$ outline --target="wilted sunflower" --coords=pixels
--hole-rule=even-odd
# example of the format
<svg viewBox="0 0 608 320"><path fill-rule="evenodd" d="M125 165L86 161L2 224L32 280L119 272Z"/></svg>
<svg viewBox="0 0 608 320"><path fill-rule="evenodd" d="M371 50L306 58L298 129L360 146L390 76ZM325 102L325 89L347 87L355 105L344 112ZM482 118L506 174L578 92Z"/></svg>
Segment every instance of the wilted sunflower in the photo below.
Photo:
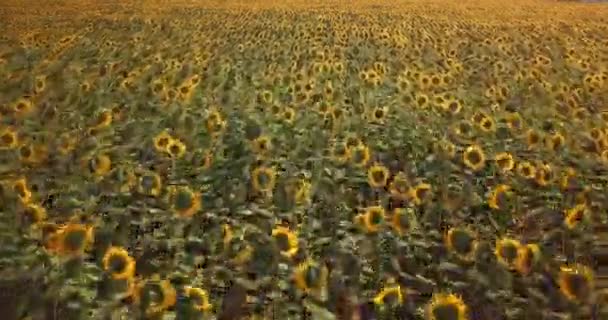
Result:
<svg viewBox="0 0 608 320"><path fill-rule="evenodd" d="M184 289L185 296L189 298L195 309L201 311L209 311L212 309L212 305L209 302L209 295L206 290L199 288L186 286Z"/></svg>
<svg viewBox="0 0 608 320"><path fill-rule="evenodd" d="M188 186L179 186L181 187L174 188L171 193L171 205L174 212L183 217L190 217L197 213L201 208L202 204L200 194L191 190Z"/></svg>
<svg viewBox="0 0 608 320"><path fill-rule="evenodd" d="M327 284L328 271L326 266L310 259L309 259L297 266L294 272L294 281L297 288L307 294L314 294L326 288Z"/></svg>
<svg viewBox="0 0 608 320"><path fill-rule="evenodd" d="M395 232L400 235L404 235L408 231L417 226L417 219L415 214L413 210L404 208L395 208L393 212L390 223Z"/></svg>
<svg viewBox="0 0 608 320"><path fill-rule="evenodd" d="M276 179L276 174L273 168L267 167L257 167L252 171L251 176L253 188L256 192L269 193L273 191L275 185Z"/></svg>
<svg viewBox="0 0 608 320"><path fill-rule="evenodd" d="M425 308L425 320L468 320L467 307L461 298L453 294L441 293L434 293L430 301Z"/></svg>
<svg viewBox="0 0 608 320"><path fill-rule="evenodd" d="M587 208L586 204L582 203L584 204L579 204L565 211L565 216L564 223L568 229L574 229L585 217L587 213Z"/></svg>
<svg viewBox="0 0 608 320"><path fill-rule="evenodd" d="M503 172L509 172L515 167L515 163L511 154L507 152L501 152L495 156L495 162L498 168Z"/></svg>
<svg viewBox="0 0 608 320"><path fill-rule="evenodd" d="M516 266L515 264L517 260L518 252L522 245L518 240L510 238L506 238L497 239L495 249L495 255L499 263L506 267L513 270Z"/></svg>
<svg viewBox="0 0 608 320"><path fill-rule="evenodd" d="M578 264L571 266L561 266L557 281L563 295L568 299L572 301L583 302L588 300L593 292L594 288L594 277L593 272L589 267Z"/></svg>
<svg viewBox="0 0 608 320"><path fill-rule="evenodd" d="M370 167L367 174L368 178L368 184L375 188L382 188L386 186L389 175L389 171L386 167L377 164Z"/></svg>
<svg viewBox="0 0 608 320"><path fill-rule="evenodd" d="M275 241L277 247L282 255L288 258L290 258L297 254L298 250L298 239L297 235L288 228L281 226L276 226L272 231L272 235Z"/></svg>
<svg viewBox="0 0 608 320"><path fill-rule="evenodd" d="M104 270L110 274L113 279L122 280L126 279L127 280L133 278L135 271L135 259L130 256L126 249L119 247L112 246L107 249L103 257L103 266Z"/></svg>
<svg viewBox="0 0 608 320"><path fill-rule="evenodd" d="M449 251L466 260L471 260L474 256L477 245L477 242L475 234L466 228L452 227L448 231L445 237L445 244L448 250Z"/></svg>
<svg viewBox="0 0 608 320"><path fill-rule="evenodd" d="M471 145L464 150L463 157L463 161L466 166L472 170L475 171L481 170L485 165L485 155L480 147L476 145Z"/></svg>

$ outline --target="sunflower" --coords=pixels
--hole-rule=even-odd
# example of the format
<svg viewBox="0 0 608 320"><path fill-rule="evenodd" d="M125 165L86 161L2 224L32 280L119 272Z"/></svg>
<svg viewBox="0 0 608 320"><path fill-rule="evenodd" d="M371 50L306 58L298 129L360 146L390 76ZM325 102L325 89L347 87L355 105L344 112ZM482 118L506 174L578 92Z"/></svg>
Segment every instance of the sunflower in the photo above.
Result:
<svg viewBox="0 0 608 320"><path fill-rule="evenodd" d="M303 292L309 294L319 293L319 291L325 289L327 285L328 271L326 266L310 259L308 259L296 267L293 276L296 287Z"/></svg>
<svg viewBox="0 0 608 320"><path fill-rule="evenodd" d="M23 209L21 213L27 220L33 224L37 224L41 222L46 219L47 215L46 210L45 208L39 205L31 203L27 203Z"/></svg>
<svg viewBox="0 0 608 320"><path fill-rule="evenodd" d="M135 259L130 256L126 249L121 247L111 246L106 251L103 257L102 261L104 270L110 274L113 279L125 279L129 280L129 279L133 278L135 271Z"/></svg>
<svg viewBox="0 0 608 320"><path fill-rule="evenodd" d="M385 217L385 209L381 206L371 206L366 209L362 217L363 226L367 232L372 233L377 232L384 223Z"/></svg>
<svg viewBox="0 0 608 320"><path fill-rule="evenodd" d="M163 279L161 281L160 276L156 275L148 280L139 282L136 286L134 297L135 302L138 306L144 303L146 307L145 311L147 316L152 316L160 314L169 308L174 306L177 301L177 292L169 280Z"/></svg>
<svg viewBox="0 0 608 320"><path fill-rule="evenodd" d="M534 149L543 139L541 135L537 131L533 129L529 129L526 133L526 140L528 147L528 149Z"/></svg>
<svg viewBox="0 0 608 320"><path fill-rule="evenodd" d="M551 151L556 152L560 150L565 144L565 137L561 134L557 132L547 138L546 142L548 147Z"/></svg>
<svg viewBox="0 0 608 320"><path fill-rule="evenodd" d="M559 285L560 290L565 297L570 300L580 302L587 301L590 297L594 289L594 277L593 272L589 267L578 264L571 266L561 266L557 281Z"/></svg>
<svg viewBox="0 0 608 320"><path fill-rule="evenodd" d="M187 149L185 144L181 141L177 139L172 139L168 144L166 148L166 152L173 158L182 158L185 154Z"/></svg>
<svg viewBox="0 0 608 320"><path fill-rule="evenodd" d="M14 191L21 202L21 203L25 204L29 203L32 197L32 193L28 187L27 185L27 181L25 177L23 177L16 180L12 183L12 190Z"/></svg>
<svg viewBox="0 0 608 320"><path fill-rule="evenodd" d="M404 300L404 294L403 290L400 285L396 284L392 284L384 287L382 289L379 293L374 296L373 301L375 305L381 306L388 305L392 306L397 305L401 305Z"/></svg>
<svg viewBox="0 0 608 320"><path fill-rule="evenodd" d="M148 172L143 174L139 177L138 190L141 194L157 197L156 196L160 195L161 190L162 186L162 182L161 177L156 173L152 172Z"/></svg>
<svg viewBox="0 0 608 320"><path fill-rule="evenodd" d="M488 197L488 204L490 208L497 210L501 209L505 209L508 205L509 200L513 194L510 186L504 184L500 184L494 188L490 193Z"/></svg>
<svg viewBox="0 0 608 320"><path fill-rule="evenodd" d="M554 175L553 170L550 165L545 163L541 163L538 167L537 165L536 174L534 178L534 179L537 184L544 187L545 186L549 185L553 180Z"/></svg>
<svg viewBox="0 0 608 320"><path fill-rule="evenodd" d="M102 177L107 175L110 171L112 167L112 162L109 156L105 154L100 154L93 157L88 160L87 163L90 173L97 177Z"/></svg>
<svg viewBox="0 0 608 320"><path fill-rule="evenodd" d="M309 199L310 201L311 190L312 184L308 181L303 179L299 179L296 183L294 198L296 204L303 204L308 203Z"/></svg>
<svg viewBox="0 0 608 320"><path fill-rule="evenodd" d="M58 251L61 255L76 256L82 255L84 252L93 241L93 227L78 223L69 223L58 229L57 233L58 237Z"/></svg>
<svg viewBox="0 0 608 320"><path fill-rule="evenodd" d="M332 160L339 164L343 164L347 162L348 161L349 153L348 148L345 143L344 143L339 142L334 144L331 150L331 152Z"/></svg>
<svg viewBox="0 0 608 320"><path fill-rule="evenodd" d="M174 189L171 195L171 201L174 212L183 217L190 217L197 213L201 208L202 204L200 194L192 191L189 187L185 186L181 186Z"/></svg>
<svg viewBox="0 0 608 320"><path fill-rule="evenodd" d="M431 185L427 183L418 183L417 185L411 188L410 189L409 196L416 205L420 205L430 198L431 189Z"/></svg>
<svg viewBox="0 0 608 320"><path fill-rule="evenodd" d="M523 126L523 122L521 117L519 113L515 112L512 112L507 115L505 120L506 120L507 127L512 131L517 131L521 130Z"/></svg>
<svg viewBox="0 0 608 320"><path fill-rule="evenodd" d="M456 154L456 146L451 142L447 140L440 140L436 145L436 152L446 159L453 159Z"/></svg>
<svg viewBox="0 0 608 320"><path fill-rule="evenodd" d="M290 258L297 254L298 250L298 238L296 234L287 228L282 226L276 226L272 231L272 235L279 250L282 255L288 258Z"/></svg>
<svg viewBox="0 0 608 320"><path fill-rule="evenodd" d="M496 241L495 251L495 255L498 261L501 265L505 266L510 269L514 269L517 260L518 252L522 245L518 240L510 238L501 238Z"/></svg>
<svg viewBox="0 0 608 320"><path fill-rule="evenodd" d="M450 114L455 115L459 114L462 109L462 106L458 100L452 99L453 100L449 100L442 104L443 108L450 113Z"/></svg>
<svg viewBox="0 0 608 320"><path fill-rule="evenodd" d="M417 223L417 219L415 214L413 210L402 208L395 208L393 212L390 223L392 227L399 235L403 235L409 230L416 227Z"/></svg>
<svg viewBox="0 0 608 320"><path fill-rule="evenodd" d="M21 98L14 102L13 105L13 111L18 115L24 115L29 113L33 108L33 104L31 100L25 98Z"/></svg>
<svg viewBox="0 0 608 320"><path fill-rule="evenodd" d="M285 122L289 124L293 124L294 122L296 113L294 109L288 107L287 109L286 107L282 114L282 117Z"/></svg>
<svg viewBox="0 0 608 320"><path fill-rule="evenodd" d="M479 124L479 128L484 132L488 133L489 132L493 132L496 130L496 126L495 122L491 117L487 116L483 118L482 118Z"/></svg>
<svg viewBox="0 0 608 320"><path fill-rule="evenodd" d="M408 178L404 172L398 172L394 177L391 183L390 182L389 190L392 196L402 200L409 198L411 186Z"/></svg>
<svg viewBox="0 0 608 320"><path fill-rule="evenodd" d="M560 182L560 186L562 190L568 190L570 191L579 189L581 186L578 180L576 171L573 167L568 167L564 172L561 178Z"/></svg>
<svg viewBox="0 0 608 320"><path fill-rule="evenodd" d="M102 110L97 116L97 118L93 127L94 128L98 129L105 128L110 126L113 120L113 115L112 110Z"/></svg>
<svg viewBox="0 0 608 320"><path fill-rule="evenodd" d="M253 143L253 149L256 154L261 155L265 155L271 150L272 146L271 139L267 136L262 135L253 140L252 145Z"/></svg>
<svg viewBox="0 0 608 320"><path fill-rule="evenodd" d="M481 170L485 165L485 156L482 149L476 145L471 145L464 150L463 157L463 161L466 166L472 170L475 171Z"/></svg>
<svg viewBox="0 0 608 320"><path fill-rule="evenodd" d="M260 192L264 193L271 192L274 188L276 180L276 174L273 168L267 167L257 167L252 171L251 176L253 188L256 192Z"/></svg>
<svg viewBox="0 0 608 320"><path fill-rule="evenodd" d="M368 162L370 158L370 153L368 147L364 145L358 145L360 146L356 146L349 149L349 158L352 163L357 167L361 167L365 166Z"/></svg>
<svg viewBox="0 0 608 320"><path fill-rule="evenodd" d="M474 256L477 245L477 242L475 234L469 230L465 228L452 227L448 231L445 237L445 245L449 252L453 252L460 257L466 260L471 260Z"/></svg>
<svg viewBox="0 0 608 320"><path fill-rule="evenodd" d="M389 170L385 167L381 165L376 165L371 166L368 170L368 181L369 185L375 188L382 188L386 186L389 175Z"/></svg>
<svg viewBox="0 0 608 320"><path fill-rule="evenodd" d="M167 152L167 148L170 143L173 139L171 135L165 130L156 135L153 140L155 149L158 152L163 153Z"/></svg>
<svg viewBox="0 0 608 320"><path fill-rule="evenodd" d="M515 268L520 274L525 275L529 274L534 267L539 261L541 256L541 252L539 246L536 244L527 244L521 246L518 251L517 258L515 262Z"/></svg>
<svg viewBox="0 0 608 320"><path fill-rule="evenodd" d="M226 124L221 115L218 111L213 111L207 116L206 121L206 127L208 132L213 136L215 136L219 134L225 128Z"/></svg>
<svg viewBox="0 0 608 320"><path fill-rule="evenodd" d="M517 171L520 176L527 179L534 179L536 176L536 167L531 162L527 161L522 161L524 162L520 162L517 166Z"/></svg>
<svg viewBox="0 0 608 320"><path fill-rule="evenodd" d="M384 123L385 118L387 114L387 108L383 107L377 107L373 109L371 113L371 118L373 122L381 124Z"/></svg>
<svg viewBox="0 0 608 320"><path fill-rule="evenodd" d="M498 168L503 172L510 172L515 167L515 163L511 154L507 152L501 152L495 156L495 162Z"/></svg>
<svg viewBox="0 0 608 320"><path fill-rule="evenodd" d="M209 295L207 291L203 289L194 287L187 286L184 289L185 296L189 298L195 309L201 311L209 311L212 309L212 305L209 302Z"/></svg>
<svg viewBox="0 0 608 320"><path fill-rule="evenodd" d="M69 133L64 133L59 136L57 148L60 154L64 156L65 156L75 149L77 142L77 138L73 135Z"/></svg>
<svg viewBox="0 0 608 320"><path fill-rule="evenodd" d="M467 306L461 298L453 294L441 293L434 293L430 301L425 308L425 320L465 320L469 319L467 312Z"/></svg>
<svg viewBox="0 0 608 320"><path fill-rule="evenodd" d="M0 134L0 149L13 149L17 147L19 143L18 144L18 140L17 133L11 128L5 128Z"/></svg>
<svg viewBox="0 0 608 320"><path fill-rule="evenodd" d="M586 204L582 203L583 204L578 204L572 208L565 210L565 216L564 223L568 229L573 229L586 217L587 213L587 208Z"/></svg>

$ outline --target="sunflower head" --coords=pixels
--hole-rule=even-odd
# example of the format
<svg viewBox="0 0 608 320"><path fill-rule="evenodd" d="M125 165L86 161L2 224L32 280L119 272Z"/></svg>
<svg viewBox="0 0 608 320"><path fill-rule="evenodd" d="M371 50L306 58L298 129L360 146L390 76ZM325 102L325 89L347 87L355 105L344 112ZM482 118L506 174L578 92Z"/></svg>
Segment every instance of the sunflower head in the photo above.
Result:
<svg viewBox="0 0 608 320"><path fill-rule="evenodd" d="M521 246L518 251L515 266L516 269L520 274L525 275L529 274L538 263L540 261L541 255L540 247L536 244L527 244Z"/></svg>
<svg viewBox="0 0 608 320"><path fill-rule="evenodd" d="M297 266L294 272L294 280L296 287L305 293L314 293L325 288L327 284L328 271L326 266L310 259L302 263Z"/></svg>
<svg viewBox="0 0 608 320"><path fill-rule="evenodd" d="M287 228L282 226L276 226L272 231L272 235L275 243L281 254L286 257L290 258L297 254L298 250L298 239L297 235Z"/></svg>
<svg viewBox="0 0 608 320"><path fill-rule="evenodd" d="M272 146L271 139L267 136L262 135L253 140L253 149L256 154L260 155L264 155L268 153L271 150Z"/></svg>
<svg viewBox="0 0 608 320"><path fill-rule="evenodd" d="M174 189L171 195L171 204L174 211L179 215L183 217L191 217L201 209L201 199L200 194L192 191L188 186L182 186Z"/></svg>
<svg viewBox="0 0 608 320"><path fill-rule="evenodd" d="M138 191L142 194L150 196L156 196L160 195L161 190L162 186L162 182L161 178L157 173L151 172L146 172L139 177L138 186Z"/></svg>
<svg viewBox="0 0 608 320"><path fill-rule="evenodd" d="M190 301L196 310L203 311L210 311L213 306L209 302L209 295L207 291L203 289L199 288L191 287L185 287L185 296L189 298Z"/></svg>
<svg viewBox="0 0 608 320"><path fill-rule="evenodd" d="M385 209L381 206L371 206L366 209L362 217L363 224L366 231L371 233L376 232L383 226L385 219Z"/></svg>
<svg viewBox="0 0 608 320"><path fill-rule="evenodd" d="M497 167L503 172L510 172L515 167L515 163L511 154L507 152L503 152L498 154L495 156L495 162Z"/></svg>
<svg viewBox="0 0 608 320"><path fill-rule="evenodd" d="M426 183L418 183L417 185L410 189L410 194L409 196L414 204L419 205L423 204L431 198L432 189L430 184Z"/></svg>
<svg viewBox="0 0 608 320"><path fill-rule="evenodd" d="M468 320L467 310L467 306L461 298L453 294L439 293L434 293L431 300L427 305L425 309L425 318L429 320Z"/></svg>
<svg viewBox="0 0 608 320"><path fill-rule="evenodd" d="M477 243L476 237L472 232L467 229L463 228L454 227L449 229L445 238L445 241L447 249L462 258L470 259L474 256Z"/></svg>
<svg viewBox="0 0 608 320"><path fill-rule="evenodd" d="M544 163L537 166L537 168L536 173L534 179L536 183L540 186L547 186L553 182L554 176L554 172L552 168L549 164L544 164Z"/></svg>
<svg viewBox="0 0 608 320"><path fill-rule="evenodd" d="M45 208L39 205L31 203L26 203L21 213L24 218L28 223L29 224L37 224L41 222L45 219L47 215L46 210Z"/></svg>
<svg viewBox="0 0 608 320"><path fill-rule="evenodd" d="M521 247L521 243L517 240L510 238L501 238L496 241L495 251L495 255L499 263L506 267L511 269L515 268L515 263L517 260L518 252Z"/></svg>
<svg viewBox="0 0 608 320"><path fill-rule="evenodd" d="M157 152L163 153L167 152L167 148L172 141L173 141L173 137L165 130L160 133L154 137L153 141L154 143L154 147Z"/></svg>
<svg viewBox="0 0 608 320"><path fill-rule="evenodd" d="M267 193L271 192L274 188L276 181L276 175L275 170L269 167L265 167L261 166L256 168L252 171L251 176L253 187L253 189L257 192Z"/></svg>
<svg viewBox="0 0 608 320"><path fill-rule="evenodd" d="M528 145L528 148L531 149L535 148L543 139L541 135L537 131L533 129L529 129L526 134L526 141Z"/></svg>
<svg viewBox="0 0 608 320"><path fill-rule="evenodd" d="M473 171L477 171L483 169L485 165L485 156L482 149L478 146L472 145L465 149L463 156L463 161L466 166Z"/></svg>
<svg viewBox="0 0 608 320"><path fill-rule="evenodd" d="M210 112L206 119L206 127L208 132L213 136L217 135L223 131L226 125L226 123L219 112L217 111L214 111Z"/></svg>
<svg viewBox="0 0 608 320"><path fill-rule="evenodd" d="M385 167L381 165L374 165L369 168L368 173L368 181L369 185L375 188L382 188L386 186L389 175L389 170Z"/></svg>
<svg viewBox="0 0 608 320"><path fill-rule="evenodd" d="M335 143L332 148L331 151L332 160L339 164L343 164L347 162L348 160L349 155L349 151L347 145L344 143Z"/></svg>
<svg viewBox="0 0 608 320"><path fill-rule="evenodd" d="M581 223L585 219L587 212L587 205L583 203L575 206L565 211L565 216L564 223L568 229L573 229Z"/></svg>
<svg viewBox="0 0 608 320"><path fill-rule="evenodd" d="M391 306L401 305L404 301L404 294L403 290L400 285L393 284L383 287L381 291L374 296L373 300L374 304L379 305L377 306L382 306L386 305Z"/></svg>
<svg viewBox="0 0 608 320"><path fill-rule="evenodd" d="M185 154L187 149L185 144L181 141L177 139L172 139L168 144L166 148L166 152L173 158L182 158Z"/></svg>
<svg viewBox="0 0 608 320"><path fill-rule="evenodd" d="M17 134L12 128L8 128L0 132L0 148L7 149L13 149L17 147L18 145L18 139Z"/></svg>
<svg viewBox="0 0 608 320"><path fill-rule="evenodd" d="M536 167L531 162L527 161L523 161L517 165L517 171L520 176L526 179L534 179L536 176Z"/></svg>
<svg viewBox="0 0 608 320"><path fill-rule="evenodd" d="M394 177L391 183L390 182L389 190L392 196L400 199L404 199L408 198L411 187L409 180L407 176L404 172L398 172Z"/></svg>
<svg viewBox="0 0 608 320"><path fill-rule="evenodd" d="M17 196L20 201L25 204L29 203L32 197L32 193L27 185L27 181L25 177L23 177L12 182L12 189Z"/></svg>
<svg viewBox="0 0 608 320"><path fill-rule="evenodd" d="M134 276L135 270L135 259L130 256L126 249L120 247L116 247L112 246L107 249L102 259L104 270L111 275L113 279L117 279L120 280L125 279L129 280Z"/></svg>
<svg viewBox="0 0 608 320"><path fill-rule="evenodd" d="M400 235L405 234L409 230L417 226L417 218L413 210L411 210L404 208L396 208L393 212L391 219L391 225L394 230Z"/></svg>
<svg viewBox="0 0 608 320"><path fill-rule="evenodd" d="M509 206L509 201L513 194L510 186L504 184L500 184L493 189L490 193L488 199L488 204L491 208L496 210L505 209Z"/></svg>
<svg viewBox="0 0 608 320"><path fill-rule="evenodd" d="M560 290L565 297L571 301L582 302L587 301L590 297L594 289L594 278L593 271L587 266L578 264L571 266L561 266L558 278L558 282Z"/></svg>
<svg viewBox="0 0 608 320"><path fill-rule="evenodd" d="M136 304L144 308L147 316L151 316L158 315L174 305L177 301L177 292L169 280L163 279L162 280L157 276L153 276L152 278L137 284L135 291L134 298Z"/></svg>
<svg viewBox="0 0 608 320"><path fill-rule="evenodd" d="M57 230L59 245L59 253L63 255L76 256L82 255L93 241L93 227L78 223L70 223Z"/></svg>
<svg viewBox="0 0 608 320"><path fill-rule="evenodd" d="M370 158L370 153L368 147L363 145L358 145L360 146L356 146L349 149L349 158L352 164L357 167L361 167L365 166L368 162Z"/></svg>
<svg viewBox="0 0 608 320"><path fill-rule="evenodd" d="M101 177L105 176L109 173L112 168L112 162L110 157L106 154L99 154L87 160L88 168L90 173L97 177Z"/></svg>

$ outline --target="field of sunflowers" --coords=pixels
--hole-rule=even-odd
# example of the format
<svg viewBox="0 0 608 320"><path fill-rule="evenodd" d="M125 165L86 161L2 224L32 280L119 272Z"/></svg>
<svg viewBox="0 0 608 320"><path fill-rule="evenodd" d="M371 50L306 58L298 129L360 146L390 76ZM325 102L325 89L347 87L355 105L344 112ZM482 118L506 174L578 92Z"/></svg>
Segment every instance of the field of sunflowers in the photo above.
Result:
<svg viewBox="0 0 608 320"><path fill-rule="evenodd" d="M0 319L41 319L289 319L558 320L608 319L608 13L606 5L537 0L403 1L91 1L60 1L2 0L0 10Z"/></svg>

